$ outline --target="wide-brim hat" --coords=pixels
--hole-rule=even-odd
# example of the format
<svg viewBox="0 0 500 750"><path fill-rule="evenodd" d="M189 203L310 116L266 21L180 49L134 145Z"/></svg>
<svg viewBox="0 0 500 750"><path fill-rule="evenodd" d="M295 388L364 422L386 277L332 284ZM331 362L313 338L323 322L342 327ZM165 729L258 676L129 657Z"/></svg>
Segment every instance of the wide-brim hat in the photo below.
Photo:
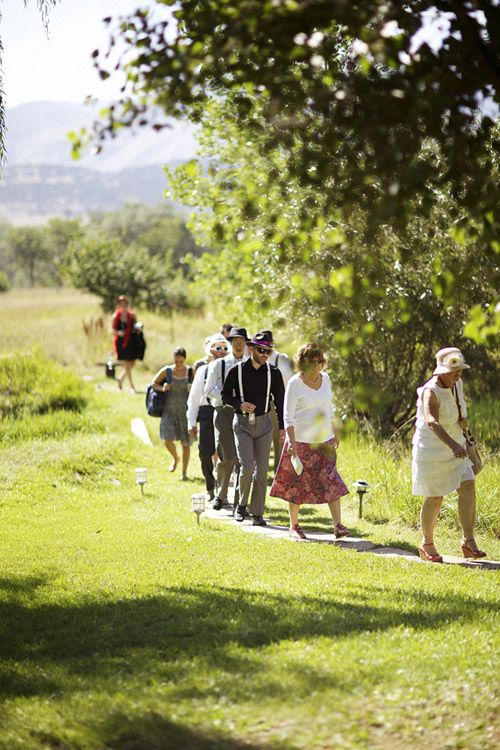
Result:
<svg viewBox="0 0 500 750"><path fill-rule="evenodd" d="M251 346L259 346L264 348L268 348L272 349L275 345L269 338L266 332L257 332L252 338L250 342Z"/></svg>
<svg viewBox="0 0 500 750"><path fill-rule="evenodd" d="M237 327L232 327L228 336L227 340L231 341L234 338L239 337L244 338L247 343L250 341L248 334L245 328Z"/></svg>
<svg viewBox="0 0 500 750"><path fill-rule="evenodd" d="M466 363L463 355L459 349L455 347L447 347L438 351L436 355L436 367L433 374L437 375L444 374L466 369L470 369L470 366Z"/></svg>

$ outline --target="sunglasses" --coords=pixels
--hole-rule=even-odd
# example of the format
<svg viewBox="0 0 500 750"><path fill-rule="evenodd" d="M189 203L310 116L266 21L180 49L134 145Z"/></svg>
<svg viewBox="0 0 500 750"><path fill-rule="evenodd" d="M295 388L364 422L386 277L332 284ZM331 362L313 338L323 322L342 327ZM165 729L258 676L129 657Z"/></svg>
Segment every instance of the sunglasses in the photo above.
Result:
<svg viewBox="0 0 500 750"><path fill-rule="evenodd" d="M219 347L215 347L215 351L228 351L227 347L223 346L217 346Z"/></svg>
<svg viewBox="0 0 500 750"><path fill-rule="evenodd" d="M260 346L255 346L255 350L260 354L266 354L270 355L271 353L271 349L267 348L259 347Z"/></svg>
<svg viewBox="0 0 500 750"><path fill-rule="evenodd" d="M322 364L326 361L324 359L320 358L315 358L314 359L310 359L306 360L310 363L317 364Z"/></svg>

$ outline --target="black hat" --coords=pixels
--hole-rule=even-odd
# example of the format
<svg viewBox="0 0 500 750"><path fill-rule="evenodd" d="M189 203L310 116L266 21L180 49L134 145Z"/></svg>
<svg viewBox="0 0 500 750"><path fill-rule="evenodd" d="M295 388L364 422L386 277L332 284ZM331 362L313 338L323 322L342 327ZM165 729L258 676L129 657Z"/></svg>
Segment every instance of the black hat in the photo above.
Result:
<svg viewBox="0 0 500 750"><path fill-rule="evenodd" d="M240 337L244 338L249 343L249 338L246 329L234 326L233 326L230 331L229 335L227 336L227 340L231 341L234 337Z"/></svg>
<svg viewBox="0 0 500 750"><path fill-rule="evenodd" d="M274 345L270 339L269 341L269 336L267 331L262 331L255 334L252 338L250 342L252 346L257 346L269 348L274 348Z"/></svg>

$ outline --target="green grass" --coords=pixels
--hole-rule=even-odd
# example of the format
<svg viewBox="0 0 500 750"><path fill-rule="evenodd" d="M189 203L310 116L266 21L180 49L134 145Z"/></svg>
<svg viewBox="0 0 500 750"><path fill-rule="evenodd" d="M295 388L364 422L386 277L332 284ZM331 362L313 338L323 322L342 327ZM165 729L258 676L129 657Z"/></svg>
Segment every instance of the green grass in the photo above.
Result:
<svg viewBox="0 0 500 750"><path fill-rule="evenodd" d="M243 533L241 527L202 517L199 527L191 511L190 494L203 488L196 448L192 451L188 483L169 473L167 453L157 437L158 421L145 416L143 394L120 393L99 369L86 389L86 403L77 411L33 415L10 421L10 439L0 442L0 749L5 750L366 750L476 749L496 750L500 742L500 639L498 573L345 551L327 544L304 544ZM395 545L415 551L420 537L417 525L419 502L409 494L409 458L404 449L375 445L354 436L341 440L338 465L348 485L362 476L373 486L364 501L364 519L357 519L358 499L353 492L343 503L343 522L376 543ZM480 541L492 558L500 559L500 542L490 530L498 517L494 492L499 483L495 454L479 479ZM460 538L451 500L438 524L437 540L443 552L458 554ZM300 511L304 528L331 530L329 512L321 507ZM130 420L138 415L146 420L155 445L147 447L130 432ZM272 498L267 511L278 522L287 523L286 504ZM149 470L144 496L135 482L134 469L141 466ZM71 340L82 345L78 313L66 313L73 321ZM77 309L82 297L68 295L65 309ZM138 370L138 386L143 389L149 373Z"/></svg>

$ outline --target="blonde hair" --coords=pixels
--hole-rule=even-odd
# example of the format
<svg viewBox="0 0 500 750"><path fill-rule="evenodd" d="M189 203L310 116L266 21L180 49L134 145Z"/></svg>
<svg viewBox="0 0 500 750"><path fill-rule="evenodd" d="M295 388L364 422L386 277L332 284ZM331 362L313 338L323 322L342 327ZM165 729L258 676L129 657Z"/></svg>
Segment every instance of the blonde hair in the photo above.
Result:
<svg viewBox="0 0 500 750"><path fill-rule="evenodd" d="M309 342L302 345L297 352L294 358L294 363L297 369L302 373L304 362L305 362L316 357L323 359L324 364L326 365L327 359L323 349L317 342Z"/></svg>

